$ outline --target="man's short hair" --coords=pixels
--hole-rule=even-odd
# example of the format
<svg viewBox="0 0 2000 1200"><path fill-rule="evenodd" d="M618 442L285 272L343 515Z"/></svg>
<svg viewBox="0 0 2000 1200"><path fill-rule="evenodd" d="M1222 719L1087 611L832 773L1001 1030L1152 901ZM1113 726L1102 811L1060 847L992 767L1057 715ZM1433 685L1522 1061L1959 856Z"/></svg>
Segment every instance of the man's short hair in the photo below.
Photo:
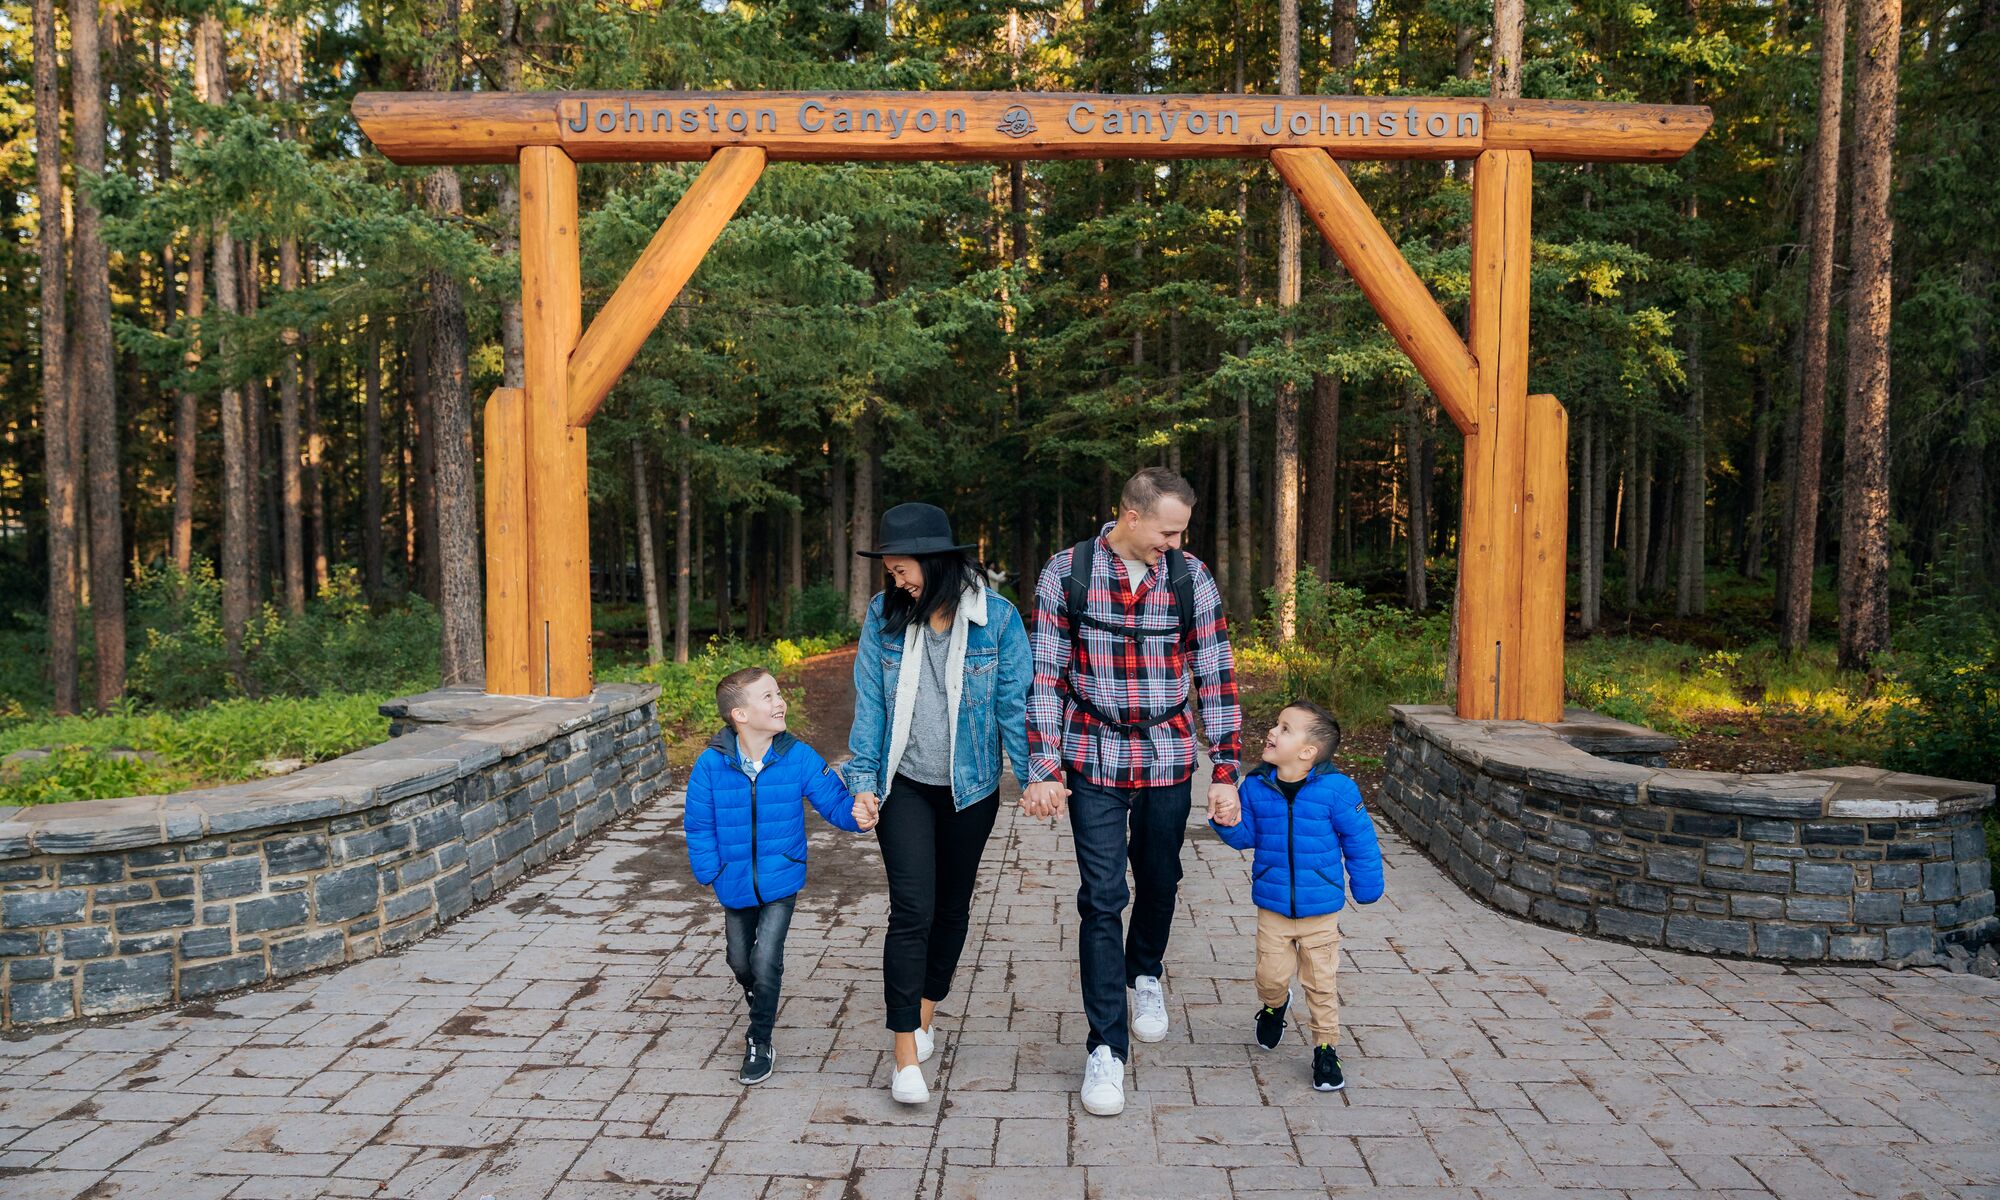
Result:
<svg viewBox="0 0 2000 1200"><path fill-rule="evenodd" d="M716 703L718 712L725 725L735 730L733 710L744 705L749 691L758 681L773 674L764 666L753 666L741 669L726 676L716 686Z"/></svg>
<svg viewBox="0 0 2000 1200"><path fill-rule="evenodd" d="M1341 730L1338 721L1330 712L1318 705L1305 700L1294 700L1284 707L1305 713L1305 742L1317 748L1314 765L1323 765L1332 762L1341 741Z"/></svg>
<svg viewBox="0 0 2000 1200"><path fill-rule="evenodd" d="M1125 483L1120 496L1121 510L1135 510L1143 516L1151 514L1163 498L1174 498L1192 509L1198 503L1198 495L1192 486L1179 474L1166 468L1152 467L1139 471Z"/></svg>

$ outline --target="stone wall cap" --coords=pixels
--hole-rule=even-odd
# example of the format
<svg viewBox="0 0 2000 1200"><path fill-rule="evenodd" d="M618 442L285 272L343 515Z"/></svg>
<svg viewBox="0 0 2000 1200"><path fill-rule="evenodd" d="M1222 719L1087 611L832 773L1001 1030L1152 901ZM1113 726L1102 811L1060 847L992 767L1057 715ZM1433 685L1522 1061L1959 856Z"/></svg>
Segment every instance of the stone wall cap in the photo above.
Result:
<svg viewBox="0 0 2000 1200"><path fill-rule="evenodd" d="M384 715L416 725L391 739L286 775L160 796L142 796L0 808L0 861L38 854L73 854L126 849L347 815L441 787L574 730L621 716L656 700L660 688L649 684L606 684L579 698L488 696L476 688L452 687L395 699L379 706Z"/></svg>

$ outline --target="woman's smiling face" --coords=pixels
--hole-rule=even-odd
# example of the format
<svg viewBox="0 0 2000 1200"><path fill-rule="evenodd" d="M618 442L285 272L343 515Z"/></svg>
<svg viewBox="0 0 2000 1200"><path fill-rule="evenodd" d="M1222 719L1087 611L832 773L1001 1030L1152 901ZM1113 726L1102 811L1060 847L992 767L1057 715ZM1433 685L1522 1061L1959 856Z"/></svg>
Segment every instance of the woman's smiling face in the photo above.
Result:
<svg viewBox="0 0 2000 1200"><path fill-rule="evenodd" d="M917 559L909 556L885 555L881 560L893 586L904 592L913 600L921 600L924 584L923 572Z"/></svg>

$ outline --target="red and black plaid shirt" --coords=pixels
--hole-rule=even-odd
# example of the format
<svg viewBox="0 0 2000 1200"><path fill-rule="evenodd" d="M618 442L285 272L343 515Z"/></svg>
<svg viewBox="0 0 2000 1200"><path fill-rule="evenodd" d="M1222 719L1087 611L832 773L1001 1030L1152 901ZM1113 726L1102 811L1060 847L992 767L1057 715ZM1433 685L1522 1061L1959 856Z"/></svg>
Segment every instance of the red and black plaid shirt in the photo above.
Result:
<svg viewBox="0 0 2000 1200"><path fill-rule="evenodd" d="M1190 672L1196 684L1216 782L1235 783L1239 773L1241 716L1221 595L1207 567L1192 555L1186 555L1196 606L1189 643L1182 645L1180 620L1164 554L1134 592L1106 536L1115 526L1108 523L1098 535L1088 591L1087 614L1108 624L1148 631L1133 639L1079 621L1074 646L1063 604L1074 549L1062 550L1045 565L1037 584L1031 632L1034 674L1028 709L1031 782L1055 778L1063 769L1090 783L1110 787L1167 786L1190 779L1196 759L1192 717L1187 706ZM1073 686L1102 712L1134 723L1178 706L1174 718L1135 731L1108 725L1074 703L1067 689Z"/></svg>

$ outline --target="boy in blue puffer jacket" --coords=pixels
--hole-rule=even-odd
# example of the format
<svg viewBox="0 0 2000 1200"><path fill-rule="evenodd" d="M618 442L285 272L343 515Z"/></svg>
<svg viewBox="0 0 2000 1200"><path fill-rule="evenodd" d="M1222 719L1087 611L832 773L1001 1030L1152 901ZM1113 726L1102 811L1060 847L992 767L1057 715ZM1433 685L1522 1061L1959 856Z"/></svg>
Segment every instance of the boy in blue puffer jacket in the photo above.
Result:
<svg viewBox="0 0 2000 1200"><path fill-rule="evenodd" d="M736 671L717 684L717 709L726 725L696 760L688 782L684 823L690 864L697 882L712 887L725 910L728 964L745 991L751 1021L739 1082L756 1085L770 1076L775 1062L771 1040L783 974L783 951L796 896L806 881L807 840L801 799L808 801L830 824L852 833L873 827L876 815L858 804L839 775L813 749L786 732L786 704L776 679L761 667Z"/></svg>
<svg viewBox="0 0 2000 1200"><path fill-rule="evenodd" d="M1235 824L1211 823L1222 840L1235 848L1254 851L1252 897L1258 908L1255 983L1262 1006L1256 1017L1256 1038L1265 1049L1275 1049L1283 1037L1295 970L1306 994L1314 1043L1313 1079L1316 1090L1333 1091L1345 1087L1338 1057L1338 1001L1335 983L1339 943L1337 915L1349 893L1358 904L1374 903L1384 892L1383 866L1377 835L1354 782L1331 766L1341 733L1336 719L1316 705L1299 701L1284 709L1265 739L1261 765L1247 776L1240 789L1241 813Z"/></svg>

